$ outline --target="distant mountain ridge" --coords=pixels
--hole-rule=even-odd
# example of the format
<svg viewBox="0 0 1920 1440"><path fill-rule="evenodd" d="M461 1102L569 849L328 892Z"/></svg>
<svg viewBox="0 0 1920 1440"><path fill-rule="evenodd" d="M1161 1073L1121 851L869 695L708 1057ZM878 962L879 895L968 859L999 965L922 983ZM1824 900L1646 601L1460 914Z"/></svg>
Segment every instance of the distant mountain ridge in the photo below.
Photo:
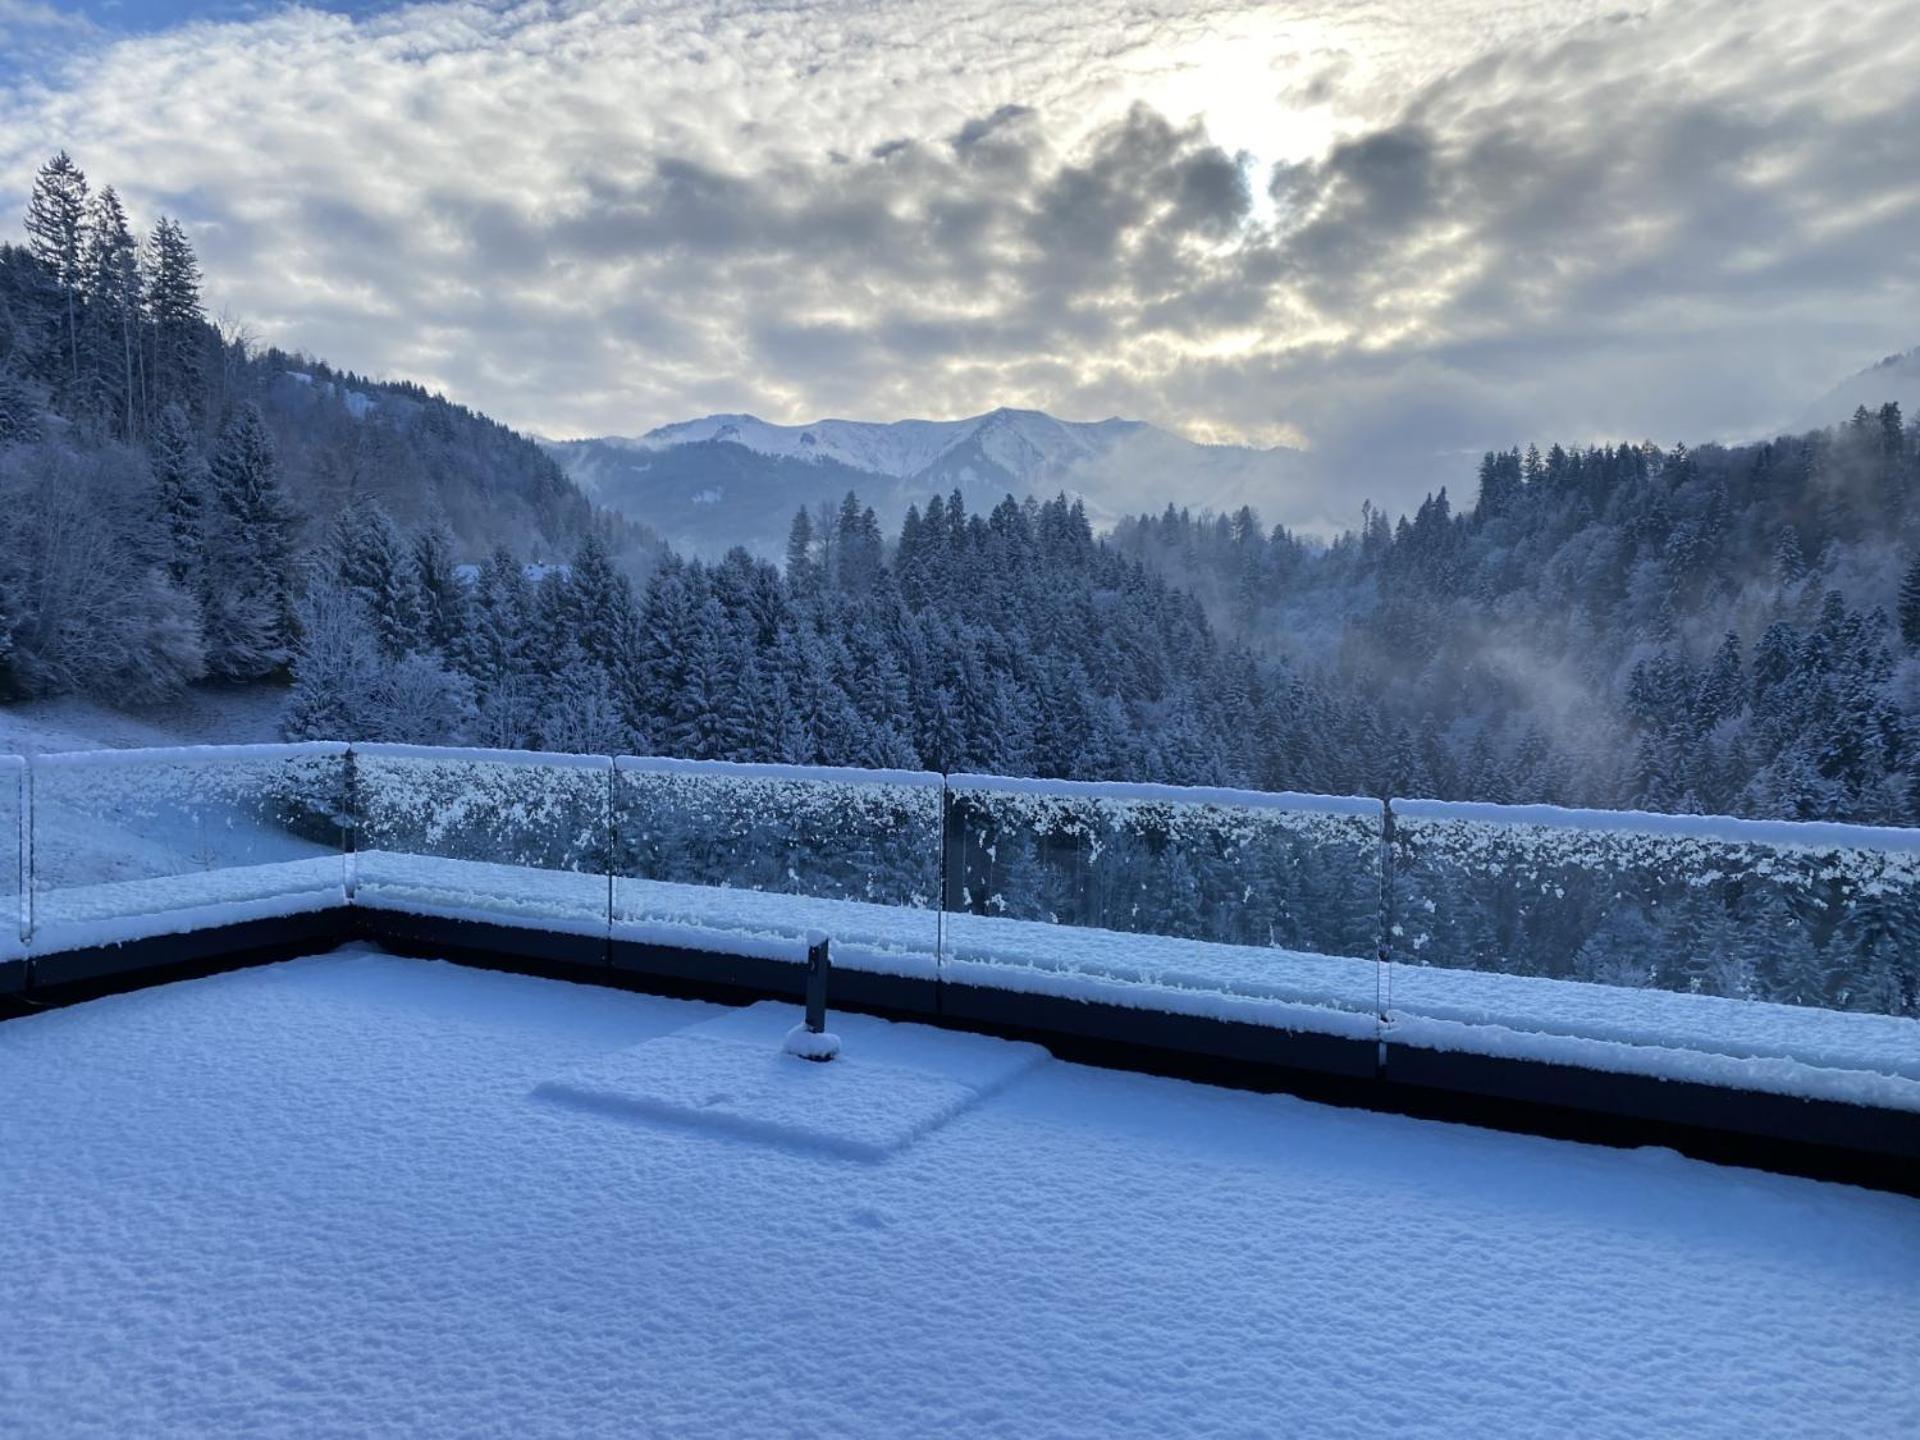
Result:
<svg viewBox="0 0 1920 1440"><path fill-rule="evenodd" d="M1910 421L1920 414L1920 346L1905 352L1891 355L1845 379L1802 414L1791 428L1796 433L1838 425L1846 422L1861 405L1874 412L1887 402L1899 403L1904 417Z"/></svg>
<svg viewBox="0 0 1920 1440"><path fill-rule="evenodd" d="M778 554L793 512L856 491L891 528L912 504L958 489L971 505L989 507L1007 495L1048 497L1061 491L1081 500L1098 526L1141 508L1158 510L1170 501L1197 509L1229 510L1248 503L1271 514L1278 496L1304 473L1300 451L1197 444L1143 421L1115 418L1091 422L1066 421L1040 411L1002 408L958 420L908 419L890 422L826 419L803 425L778 425L747 414L718 414L661 426L640 435L548 443L569 476L599 502L644 522L684 549L711 555L738 543L767 554Z"/></svg>
<svg viewBox="0 0 1920 1440"><path fill-rule="evenodd" d="M736 443L758 454L788 458L830 460L858 469L904 479L969 463L991 468L1022 482L1106 453L1138 432L1152 428L1143 422L1113 418L1093 423L1062 421L1042 412L1004 408L954 421L906 420L882 423L829 418L806 425L780 426L746 414L719 414L658 427L633 441L636 446L655 449L702 442Z"/></svg>

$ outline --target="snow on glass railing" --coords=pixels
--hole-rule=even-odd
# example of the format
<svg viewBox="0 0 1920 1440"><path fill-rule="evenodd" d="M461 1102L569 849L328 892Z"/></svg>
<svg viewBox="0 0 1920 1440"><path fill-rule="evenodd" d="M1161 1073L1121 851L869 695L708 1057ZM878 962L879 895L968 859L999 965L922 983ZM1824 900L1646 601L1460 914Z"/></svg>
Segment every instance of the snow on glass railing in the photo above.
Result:
<svg viewBox="0 0 1920 1440"><path fill-rule="evenodd" d="M836 963L862 969L930 976L939 955L942 776L925 772L835 769L622 757L617 762L614 820L615 833L614 932L616 938L800 961L810 930L833 936Z"/></svg>
<svg viewBox="0 0 1920 1440"><path fill-rule="evenodd" d="M1318 796L957 775L951 778L946 854L947 941L943 956L949 978L1074 994L1113 990L1126 1003L1257 1017L1293 1028L1370 1034L1379 1001L1378 943L1384 809L1378 801Z"/></svg>
<svg viewBox="0 0 1920 1440"><path fill-rule="evenodd" d="M1269 1024L1433 1050L1466 1050L1920 1109L1920 830L1072 782L379 745L304 744L0 757L0 960L350 903L800 962L809 931L829 933L841 965Z"/></svg>
<svg viewBox="0 0 1920 1440"><path fill-rule="evenodd" d="M1920 831L1858 826L1396 800L1393 810L1391 963L1386 974L1391 1038L1443 1048L1508 1049L1605 1068L1691 1074L1650 1052L1696 1053L1708 1069L1737 1066L1743 1083L1803 1090L1797 1066L1920 1077Z"/></svg>
<svg viewBox="0 0 1920 1440"><path fill-rule="evenodd" d="M29 851L27 827L26 765L19 756L0 755L0 962L16 959L23 954L29 932L27 859Z"/></svg>
<svg viewBox="0 0 1920 1440"><path fill-rule="evenodd" d="M206 747L57 754L38 757L31 766L32 842L30 893L31 944L40 951L107 943L336 906L344 900L343 840L346 822L344 744Z"/></svg>
<svg viewBox="0 0 1920 1440"><path fill-rule="evenodd" d="M357 743L353 748L351 781L358 820L352 878L354 903L376 908L604 935L609 915L609 860L613 763L610 757Z"/></svg>

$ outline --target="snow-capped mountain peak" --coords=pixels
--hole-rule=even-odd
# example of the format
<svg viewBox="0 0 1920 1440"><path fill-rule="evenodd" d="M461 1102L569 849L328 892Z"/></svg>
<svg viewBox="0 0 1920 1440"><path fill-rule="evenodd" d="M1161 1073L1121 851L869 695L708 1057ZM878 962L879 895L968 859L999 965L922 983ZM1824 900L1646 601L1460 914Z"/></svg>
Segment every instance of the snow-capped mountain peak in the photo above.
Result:
<svg viewBox="0 0 1920 1440"><path fill-rule="evenodd" d="M572 477L599 500L645 522L673 543L696 553L715 554L740 543L765 554L779 554L794 509L836 503L851 490L873 506L886 526L896 526L909 505L958 490L969 506L990 507L1002 498L1070 494L1082 500L1097 527L1140 509L1159 509L1171 498L1196 509L1226 511L1244 503L1285 516L1285 499L1301 473L1298 451L1197 444L1145 422L1116 418L1090 422L1065 421L1037 410L1001 408L963 419L872 422L828 418L801 425L778 425L749 414L723 413L661 426L639 437L555 442L549 447Z"/></svg>
<svg viewBox="0 0 1920 1440"><path fill-rule="evenodd" d="M861 470L905 480L922 475L962 449L976 445L982 459L1022 484L1108 453L1117 442L1149 427L1142 422L1113 419L1090 423L1062 421L1039 411L1004 408L951 422L912 419L890 422L868 422L829 418L802 425L777 425L748 414L718 414L657 427L633 442L640 448L657 449L711 442L736 444L756 453L775 457L833 461Z"/></svg>

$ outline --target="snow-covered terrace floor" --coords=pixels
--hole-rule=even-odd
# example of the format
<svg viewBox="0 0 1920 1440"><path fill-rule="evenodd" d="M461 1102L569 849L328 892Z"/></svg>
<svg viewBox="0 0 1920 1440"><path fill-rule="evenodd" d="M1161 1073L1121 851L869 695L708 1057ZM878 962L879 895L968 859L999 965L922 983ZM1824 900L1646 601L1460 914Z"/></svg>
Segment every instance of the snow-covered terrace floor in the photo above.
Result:
<svg viewBox="0 0 1920 1440"><path fill-rule="evenodd" d="M726 1015L720 1007L351 951L133 993L0 1025L0 1433L30 1435L1909 1435L1920 1411L1920 1200L1685 1161L1325 1107L1047 1061L1004 1067L1003 1084L883 1160L852 1159L764 1121L719 1128L560 1100L554 1086L620 1072L629 1049ZM854 1020L846 1058L879 1052L908 1070L947 1063L938 1034ZM872 1113L813 1116L884 1127L908 1091L876 1086L863 1097ZM750 1093L707 1097L748 1123L771 1102ZM687 1041L670 1068L707 1079Z"/></svg>

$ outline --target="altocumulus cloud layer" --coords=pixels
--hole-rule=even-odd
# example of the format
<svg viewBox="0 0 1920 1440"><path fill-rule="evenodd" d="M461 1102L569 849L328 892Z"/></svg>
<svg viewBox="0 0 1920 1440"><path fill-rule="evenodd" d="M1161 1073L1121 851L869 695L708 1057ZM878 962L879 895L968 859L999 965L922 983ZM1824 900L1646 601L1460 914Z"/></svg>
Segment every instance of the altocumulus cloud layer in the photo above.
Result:
<svg viewBox="0 0 1920 1440"><path fill-rule="evenodd" d="M1762 432L1862 362L1920 340L1920 0L1685 0L1624 12L1579 0L1273 6L989 0L773 6L728 3L415 5L356 19L298 9L129 37L50 23L48 7L0 0L0 35L36 62L0 80L0 196L17 210L35 163L62 144L145 215L170 209L190 222L225 306L262 337L368 371L417 377L514 423L550 434L625 432L720 408L778 418L963 414L1006 402L1078 417L1137 414L1201 438L1302 442L1319 456L1322 492L1274 498L1274 516L1311 524L1348 519L1361 493L1398 504L1466 469L1481 448L1528 438L1694 438Z"/></svg>

